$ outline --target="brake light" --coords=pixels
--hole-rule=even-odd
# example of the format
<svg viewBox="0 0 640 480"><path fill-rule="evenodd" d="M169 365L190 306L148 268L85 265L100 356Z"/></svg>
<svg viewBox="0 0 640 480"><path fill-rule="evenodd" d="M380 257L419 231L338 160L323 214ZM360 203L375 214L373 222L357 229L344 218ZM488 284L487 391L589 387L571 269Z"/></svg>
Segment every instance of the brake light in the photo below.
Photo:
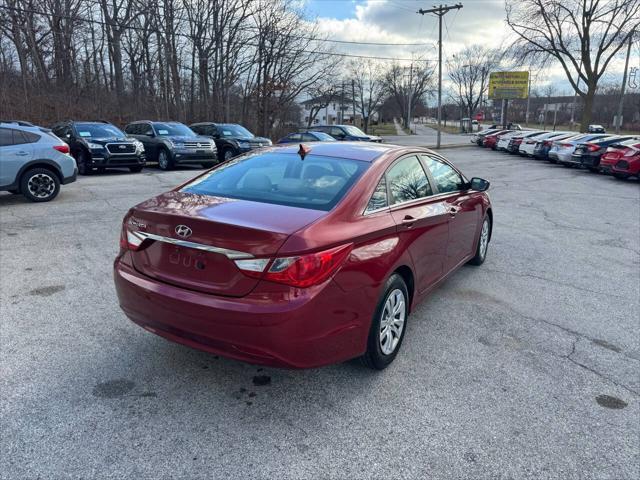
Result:
<svg viewBox="0 0 640 480"><path fill-rule="evenodd" d="M569 143L562 143L561 142L560 147L566 147L564 148L572 147L573 145Z"/></svg>
<svg viewBox="0 0 640 480"><path fill-rule="evenodd" d="M264 271L270 259L236 260L235 262L239 269L248 276L300 288L304 288L319 284L330 278L344 262L353 248L352 243L330 249L305 255L275 258L271 263L268 271Z"/></svg>
<svg viewBox="0 0 640 480"><path fill-rule="evenodd" d="M543 144L546 147L548 147L552 146L553 141L544 141Z"/></svg>
<svg viewBox="0 0 640 480"><path fill-rule="evenodd" d="M586 145L587 149L591 152L594 152L600 150L600 147L594 144L588 144Z"/></svg>
<svg viewBox="0 0 640 480"><path fill-rule="evenodd" d="M144 237L138 235L134 232L127 229L126 224L124 224L122 230L120 240L120 247L124 250L137 251L145 239Z"/></svg>
<svg viewBox="0 0 640 480"><path fill-rule="evenodd" d="M63 144L61 145L54 145L53 148L58 151L64 154L69 154L70 152L69 146L67 144Z"/></svg>

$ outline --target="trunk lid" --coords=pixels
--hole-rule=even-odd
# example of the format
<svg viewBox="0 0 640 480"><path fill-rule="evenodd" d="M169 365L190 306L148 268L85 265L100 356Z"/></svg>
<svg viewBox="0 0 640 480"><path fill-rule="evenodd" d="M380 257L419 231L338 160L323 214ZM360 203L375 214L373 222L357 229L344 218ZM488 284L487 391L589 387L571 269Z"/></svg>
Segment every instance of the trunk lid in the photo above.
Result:
<svg viewBox="0 0 640 480"><path fill-rule="evenodd" d="M235 259L258 257L274 257L280 247L291 234L327 214L323 211L173 191L151 199L135 207L127 223L127 229L148 235L140 250L131 252L134 266L140 273L170 284L205 293L236 297L244 296L251 292L259 280L244 275L234 263Z"/></svg>

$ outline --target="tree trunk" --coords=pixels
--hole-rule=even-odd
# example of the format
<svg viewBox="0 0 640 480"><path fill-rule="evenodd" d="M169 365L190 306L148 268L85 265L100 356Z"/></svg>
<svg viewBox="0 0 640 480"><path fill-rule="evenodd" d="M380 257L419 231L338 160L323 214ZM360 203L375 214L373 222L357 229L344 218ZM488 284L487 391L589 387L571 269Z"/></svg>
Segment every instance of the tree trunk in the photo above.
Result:
<svg viewBox="0 0 640 480"><path fill-rule="evenodd" d="M596 85L593 83L589 83L586 95L582 96L583 103L583 107L580 130L582 133L587 132L589 124L591 123L592 116L592 112L596 90Z"/></svg>

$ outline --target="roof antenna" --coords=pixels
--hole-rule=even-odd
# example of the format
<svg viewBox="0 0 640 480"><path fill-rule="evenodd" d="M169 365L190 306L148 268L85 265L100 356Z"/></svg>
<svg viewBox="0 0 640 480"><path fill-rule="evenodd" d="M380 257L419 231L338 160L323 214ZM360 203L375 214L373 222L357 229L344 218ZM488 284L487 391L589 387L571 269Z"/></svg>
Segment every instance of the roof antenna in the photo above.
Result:
<svg viewBox="0 0 640 480"><path fill-rule="evenodd" d="M299 147L298 153L300 156L301 160L304 160L305 156L311 151L311 148L309 146L302 144L300 144L300 149Z"/></svg>

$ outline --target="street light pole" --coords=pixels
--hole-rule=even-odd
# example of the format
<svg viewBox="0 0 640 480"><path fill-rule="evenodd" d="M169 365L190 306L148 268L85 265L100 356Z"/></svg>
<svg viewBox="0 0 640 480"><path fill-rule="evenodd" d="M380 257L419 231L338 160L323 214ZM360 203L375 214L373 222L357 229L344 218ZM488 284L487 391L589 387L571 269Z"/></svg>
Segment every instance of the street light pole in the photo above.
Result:
<svg viewBox="0 0 640 480"><path fill-rule="evenodd" d="M630 33L627 54L626 58L624 71L619 102L618 108L616 125L615 132L617 134L619 134L621 125L622 123L623 103L627 78L627 74L632 43L634 32Z"/></svg>
<svg viewBox="0 0 640 480"><path fill-rule="evenodd" d="M437 15L439 20L438 65L438 116L437 143L436 148L440 149L441 143L441 131L442 109L442 20L444 15L450 11L455 9L458 10L464 6L460 3L452 6L440 5L431 9L419 9L417 13L424 15L430 13Z"/></svg>

